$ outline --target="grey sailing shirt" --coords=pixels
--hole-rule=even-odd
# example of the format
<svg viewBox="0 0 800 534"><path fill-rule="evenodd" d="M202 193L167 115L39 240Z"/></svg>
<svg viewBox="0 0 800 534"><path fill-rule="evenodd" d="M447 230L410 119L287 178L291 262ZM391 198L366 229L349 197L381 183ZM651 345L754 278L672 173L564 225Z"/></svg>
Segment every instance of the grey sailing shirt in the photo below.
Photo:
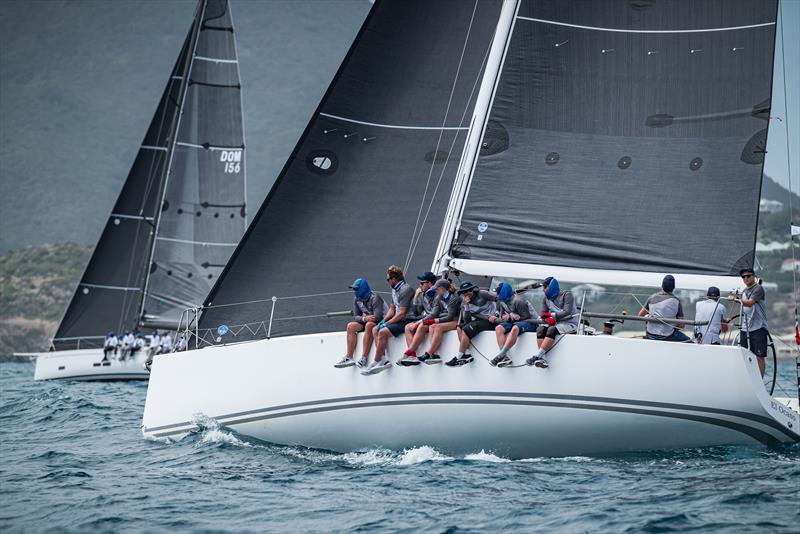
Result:
<svg viewBox="0 0 800 534"><path fill-rule="evenodd" d="M496 311L496 303L497 297L495 293L484 290L480 290L477 295L470 303L463 306L461 320L462 323L467 323L477 319L488 319L489 315L494 315Z"/></svg>
<svg viewBox="0 0 800 534"><path fill-rule="evenodd" d="M437 323L444 323L454 321L458 318L462 303L462 297L448 292L441 296L437 296L434 300L434 306L431 312L422 319L435 319Z"/></svg>
<svg viewBox="0 0 800 534"><path fill-rule="evenodd" d="M395 309L393 313L398 314L401 308L409 308L409 312L412 306L415 292L405 281L400 281L392 290L392 302Z"/></svg>
<svg viewBox="0 0 800 534"><path fill-rule="evenodd" d="M679 316L683 317L683 312L680 300L672 294L662 290L648 298L644 306L651 317L670 319L675 319ZM656 321L649 321L646 328L647 333L658 336L668 336L672 334L676 328L672 325Z"/></svg>
<svg viewBox="0 0 800 534"><path fill-rule="evenodd" d="M743 328L749 332L764 328L768 328L765 310L765 293L763 287L759 284L755 284L751 287L744 289L743 294L743 298L756 301L753 306L742 306L742 312L744 316Z"/></svg>
<svg viewBox="0 0 800 534"><path fill-rule="evenodd" d="M722 321L726 312L725 306L720 302L710 298L696 302L695 321L700 322L708 322L708 325L698 325L694 326L695 334L701 334L703 344L707 344L720 343L720 337Z"/></svg>
<svg viewBox="0 0 800 534"><path fill-rule="evenodd" d="M574 298L571 292L563 289L553 300L544 297L542 303L543 310L549 312L553 315L557 322L564 322L573 325L577 327L579 319L577 313L577 307L575 303Z"/></svg>
<svg viewBox="0 0 800 534"><path fill-rule="evenodd" d="M388 306L382 298L377 293L372 293L368 300L363 300L356 298L353 305L352 313L356 321L363 323L365 323L364 316L372 315L375 316L375 321L380 322L385 314L388 310Z"/></svg>
<svg viewBox="0 0 800 534"><path fill-rule="evenodd" d="M501 315L506 313L511 314L518 314L520 318L517 321L531 321L538 316L538 315L533 305L522 297L516 295L508 302L498 302L498 307Z"/></svg>

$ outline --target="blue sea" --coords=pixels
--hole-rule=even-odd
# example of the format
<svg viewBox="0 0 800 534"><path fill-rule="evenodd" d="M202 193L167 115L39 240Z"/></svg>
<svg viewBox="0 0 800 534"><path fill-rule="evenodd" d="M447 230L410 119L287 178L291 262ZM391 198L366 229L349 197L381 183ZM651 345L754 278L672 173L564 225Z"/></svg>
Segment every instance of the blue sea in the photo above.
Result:
<svg viewBox="0 0 800 534"><path fill-rule="evenodd" d="M0 368L0 532L418 532L556 531L671 532L675 531L800 532L800 448L723 447L591 457L535 458L513 461L480 450L462 457L450 457L426 446L398 452L377 449L345 454L268 444L219 428L210 420L202 430L174 443L144 440L139 424L146 392L146 383L90 383L34 382L32 363L1 363ZM785 384L793 383L793 361L780 365Z"/></svg>

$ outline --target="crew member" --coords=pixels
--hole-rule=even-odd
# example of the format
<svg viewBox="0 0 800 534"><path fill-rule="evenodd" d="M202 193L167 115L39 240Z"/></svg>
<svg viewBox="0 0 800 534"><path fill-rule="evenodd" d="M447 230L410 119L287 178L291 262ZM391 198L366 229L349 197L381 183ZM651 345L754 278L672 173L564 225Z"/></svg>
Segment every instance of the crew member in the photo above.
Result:
<svg viewBox="0 0 800 534"><path fill-rule="evenodd" d="M160 353L161 347L161 340L157 330L153 330L153 331L150 337L148 349L148 357L151 358L155 355Z"/></svg>
<svg viewBox="0 0 800 534"><path fill-rule="evenodd" d="M727 324L725 321L726 310L725 305L719 302L720 296L720 291L718 287L710 286L707 291L707 298L696 303L695 312L695 322L707 322L707 325L694 325L694 335L696 342L700 344L719 345L721 342L720 333L727 331Z"/></svg>
<svg viewBox="0 0 800 534"><path fill-rule="evenodd" d="M172 349L172 336L167 333L161 337L161 346L160 353L165 354L170 353Z"/></svg>
<svg viewBox="0 0 800 534"><path fill-rule="evenodd" d="M649 297L644 306L640 311L638 315L642 317L651 317L657 320L647 322L646 331L646 339L676 342L691 342L690 338L679 330L685 326L681 324L674 325L658 319L683 319L684 315L681 302L673 293L675 286L675 278L671 275L667 275L662 279L661 291Z"/></svg>
<svg viewBox="0 0 800 534"><path fill-rule="evenodd" d="M459 286L458 293L462 298L461 312L457 329L459 340L458 354L444 364L452 367L465 365L473 361L473 357L469 352L469 348L472 338L484 331L493 330L499 321L496 315L496 303L497 297L495 293L479 289L473 282L465 281Z"/></svg>
<svg viewBox="0 0 800 534"><path fill-rule="evenodd" d="M747 348L757 356L759 371L763 377L765 370L765 359L767 355L768 341L768 327L765 309L765 293L761 283L757 282L753 269L749 268L740 269L740 275L746 287L742 293L741 299L737 299L735 295L730 295L727 299L742 303L742 325L740 337L740 343L742 347Z"/></svg>
<svg viewBox="0 0 800 534"><path fill-rule="evenodd" d="M357 334L364 331L361 360L357 364L362 367L366 364L373 340L373 327L382 320L387 309L387 305L380 296L372 291L366 279L358 278L349 286L354 292L354 301L352 310L353 320L346 325L346 355L333 366L337 368L343 368L355 365L354 354L357 343Z"/></svg>
<svg viewBox="0 0 800 534"><path fill-rule="evenodd" d="M436 282L437 278L432 272L428 271L417 277L419 281L419 286L416 291L410 312L407 318L411 321L405 327L404 331L407 348L402 359L400 359L397 363L404 366L417 365L419 362L416 355L416 347L412 348L413 341L418 333L420 341L424 338L427 333L429 328L429 324L425 324L424 319L432 313L436 296L436 292L433 286Z"/></svg>
<svg viewBox="0 0 800 534"><path fill-rule="evenodd" d="M491 366L506 367L513 363L507 353L514 346L519 336L527 332L535 331L539 321L535 319L537 313L532 304L519 295L516 295L511 286L504 282L497 289L498 308L502 322L495 329L499 352L491 362Z"/></svg>
<svg viewBox="0 0 800 534"><path fill-rule="evenodd" d="M363 369L361 373L365 375L376 374L389 368L391 363L385 355L390 338L395 337L403 332L408 321L406 317L413 303L414 291L406 282L401 268L393 264L387 271L387 282L392 289L392 302L383 320L379 321L373 329L373 335L376 339L376 349L373 364Z"/></svg>
<svg viewBox="0 0 800 534"><path fill-rule="evenodd" d="M133 335L130 331L126 331L121 341L121 345L120 354L119 360L122 361L126 360L130 356L135 339Z"/></svg>
<svg viewBox="0 0 800 534"><path fill-rule="evenodd" d="M118 340L112 331L108 333L104 341L104 350L103 348L104 356L102 361L108 361L109 354L117 354Z"/></svg>
<svg viewBox="0 0 800 534"><path fill-rule="evenodd" d="M547 352L554 346L556 336L560 334L571 334L576 333L579 320L575 301L571 291L561 290L558 281L553 277L548 277L543 282L544 297L542 303L543 310L540 314L540 319L546 324L541 324L537 329L537 339L538 353L525 361L528 365L543 368L550 367L546 357Z"/></svg>

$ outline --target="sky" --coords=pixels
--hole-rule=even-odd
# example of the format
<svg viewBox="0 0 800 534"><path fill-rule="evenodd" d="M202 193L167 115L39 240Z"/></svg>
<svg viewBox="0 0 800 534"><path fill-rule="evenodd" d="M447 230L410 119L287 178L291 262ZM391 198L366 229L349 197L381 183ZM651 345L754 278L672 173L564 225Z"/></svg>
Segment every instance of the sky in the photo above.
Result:
<svg viewBox="0 0 800 534"><path fill-rule="evenodd" d="M59 241L95 242L126 176L192 18L196 0L3 0L3 14L0 18L0 252L20 246ZM248 211L254 213L280 170L317 105L371 6L369 0L231 0L240 58L247 144ZM786 187L789 183L788 163L792 169L792 191L800 192L800 0L782 0L776 47L772 109L765 172ZM791 158L787 158L787 127Z"/></svg>

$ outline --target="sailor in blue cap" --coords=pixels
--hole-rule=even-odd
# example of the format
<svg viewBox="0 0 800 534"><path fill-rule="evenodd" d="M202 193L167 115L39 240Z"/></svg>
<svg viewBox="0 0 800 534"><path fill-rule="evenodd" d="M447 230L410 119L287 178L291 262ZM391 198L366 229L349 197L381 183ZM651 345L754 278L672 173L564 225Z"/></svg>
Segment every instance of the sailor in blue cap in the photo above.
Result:
<svg viewBox="0 0 800 534"><path fill-rule="evenodd" d="M357 336L359 332L364 332L362 357L358 363L362 368L366 364L373 340L373 327L382 321L388 307L383 299L376 293L372 291L366 279L358 278L348 287L354 291L354 301L352 309L353 320L346 325L346 355L333 366L337 368L349 367L358 364L354 360L354 354L357 343Z"/></svg>

